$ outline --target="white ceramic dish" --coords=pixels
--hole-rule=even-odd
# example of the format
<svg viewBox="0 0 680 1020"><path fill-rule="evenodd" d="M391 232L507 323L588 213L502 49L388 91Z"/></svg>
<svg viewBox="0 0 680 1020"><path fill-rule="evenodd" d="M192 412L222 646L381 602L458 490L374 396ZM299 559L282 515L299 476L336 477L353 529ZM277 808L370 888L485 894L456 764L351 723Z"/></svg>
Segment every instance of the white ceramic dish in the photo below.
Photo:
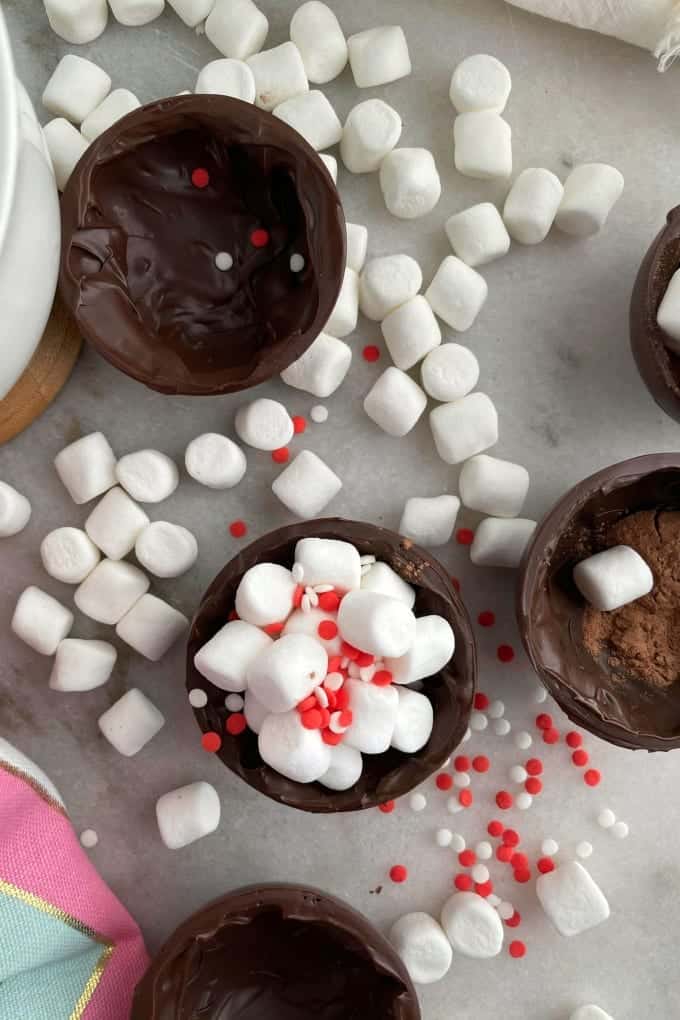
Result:
<svg viewBox="0 0 680 1020"><path fill-rule="evenodd" d="M8 225L16 181L19 141L19 122L16 85L11 49L3 14L0 6L0 250L1 252Z"/></svg>

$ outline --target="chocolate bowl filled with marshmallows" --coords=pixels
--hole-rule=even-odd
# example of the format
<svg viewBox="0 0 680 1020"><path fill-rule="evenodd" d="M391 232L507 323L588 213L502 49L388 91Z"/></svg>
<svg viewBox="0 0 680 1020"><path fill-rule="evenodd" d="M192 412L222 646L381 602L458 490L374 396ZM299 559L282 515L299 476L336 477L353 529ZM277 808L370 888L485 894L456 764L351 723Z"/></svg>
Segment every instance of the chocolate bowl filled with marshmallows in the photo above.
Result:
<svg viewBox="0 0 680 1020"><path fill-rule="evenodd" d="M621 747L654 751L680 748L680 452L642 456L605 468L572 488L542 520L525 554L519 580L517 614L521 633L530 661L550 693L574 723Z"/></svg>
<svg viewBox="0 0 680 1020"><path fill-rule="evenodd" d="M68 183L62 201L61 291L85 338L118 369L163 393L206 395L228 393L256 385L290 366L320 334L334 307L345 269L345 226L339 195L321 159L302 137L282 121L250 104L224 96L200 95L162 99L130 113L95 140L80 161Z"/></svg>
<svg viewBox="0 0 680 1020"><path fill-rule="evenodd" d="M464 736L472 705L477 669L475 640L467 613L445 569L433 557L396 533L365 523L336 519L304 522L273 531L244 550L225 567L209 587L194 618L188 644L187 687L206 750L215 751L228 768L256 790L281 803L307 811L328 813L370 808L407 793L443 765Z"/></svg>

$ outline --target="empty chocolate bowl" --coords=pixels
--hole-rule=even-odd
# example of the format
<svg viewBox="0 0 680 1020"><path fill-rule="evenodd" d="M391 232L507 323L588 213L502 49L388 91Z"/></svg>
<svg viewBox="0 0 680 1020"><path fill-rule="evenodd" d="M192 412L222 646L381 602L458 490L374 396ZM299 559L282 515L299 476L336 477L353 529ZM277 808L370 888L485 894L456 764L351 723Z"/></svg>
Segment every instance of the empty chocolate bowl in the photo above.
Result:
<svg viewBox="0 0 680 1020"><path fill-rule="evenodd" d="M340 901L318 890L288 885L251 886L229 894L193 915L170 936L136 990L130 1020L222 1020L255 1020L421 1020L416 993L404 967L391 945L361 914Z"/></svg>
<svg viewBox="0 0 680 1020"><path fill-rule="evenodd" d="M680 543L680 452L643 456L605 468L572 488L542 520L525 554L519 578L517 618L528 657L545 686L573 722L612 743L630 749L665 750L680 747L680 642L677 637L680 614L676 577ZM652 592L612 612L600 612L587 604L573 582L573 566L595 553L615 545L630 545L646 560L655 578Z"/></svg>
<svg viewBox="0 0 680 1020"><path fill-rule="evenodd" d="M367 809L406 794L442 766L464 736L471 710L477 671L476 647L469 617L445 569L434 558L398 534L369 524L339 519L330 519L301 523L273 531L244 550L225 567L209 587L193 620L188 646L187 691L203 690L208 704L193 709L202 732L220 735L219 757L228 768L256 790L281 803L306 811L327 813ZM439 673L421 682L417 688L432 702L435 723L429 740L421 751L408 755L393 748L381 754L363 755L363 773L348 791L333 791L317 783L305 784L291 781L264 763L258 752L258 737L249 729L232 736L225 728L229 713L225 706L225 692L212 685L194 666L194 654L226 623L233 611L236 590L244 573L256 564L267 562L293 567L295 544L305 537L336 539L352 543L362 555L372 555L385 562L416 590L415 615L437 614L445 618L455 633L456 648L452 659Z"/></svg>
<svg viewBox="0 0 680 1020"><path fill-rule="evenodd" d="M345 226L339 195L321 159L297 132L270 114L239 100L211 94L163 99L130 113L93 142L70 178L62 202L63 231L60 284L63 295L86 339L117 368L161 393L206 395L227 393L251 387L282 371L301 355L322 330L335 305L345 269Z"/></svg>

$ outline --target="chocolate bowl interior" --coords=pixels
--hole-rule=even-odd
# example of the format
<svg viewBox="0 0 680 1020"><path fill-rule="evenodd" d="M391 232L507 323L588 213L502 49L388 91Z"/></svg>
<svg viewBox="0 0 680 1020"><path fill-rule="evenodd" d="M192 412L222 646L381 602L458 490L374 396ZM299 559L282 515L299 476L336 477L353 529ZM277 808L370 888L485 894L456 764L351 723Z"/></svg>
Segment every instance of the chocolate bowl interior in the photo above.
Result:
<svg viewBox="0 0 680 1020"><path fill-rule="evenodd" d="M166 393L219 394L251 387L279 372L300 356L321 332L333 309L344 275L346 240L340 197L322 161L301 136L282 121L248 103L221 96L203 95L163 99L130 113L92 143L72 175L62 199L63 230L60 287L83 335L115 366L154 389ZM232 268L221 272L214 259L219 252L232 257ZM301 272L290 267L293 254L305 259Z"/></svg>
<svg viewBox="0 0 680 1020"><path fill-rule="evenodd" d="M318 890L286 885L254 886L235 891L198 912L177 929L167 941L136 990L130 1020L229 1020L421 1020L416 994L404 967L390 943L360 914L342 902Z"/></svg>
<svg viewBox="0 0 680 1020"><path fill-rule="evenodd" d="M680 746L680 684L665 689L655 688L634 677L613 674L604 655L596 662L582 644L582 625L585 603L571 578L574 564L604 547L602 538L607 528L621 518L642 510L680 510L680 452L639 457L608 467L574 486L542 520L525 554L519 580L517 609L518 623L529 659L548 690L574 722L612 743L631 749L668 750Z"/></svg>
<svg viewBox="0 0 680 1020"><path fill-rule="evenodd" d="M657 312L672 276L680 266L680 206L669 212L666 224L652 243L640 267L632 295L630 311L630 334L631 346L639 372L650 393L662 409L676 420L680 422L680 357L669 351L664 342L664 334L657 322Z"/></svg>
<svg viewBox="0 0 680 1020"><path fill-rule="evenodd" d="M205 707L193 709L203 732L216 731L223 737L219 755L226 766L256 790L281 803L307 811L330 813L370 808L407 793L443 765L464 735L471 710L477 671L476 646L469 617L444 568L427 553L396 533L372 525L339 519L328 519L301 523L273 531L244 550L227 565L209 587L193 620L188 646L187 689L203 688L209 700ZM235 737L225 733L226 711L223 691L210 684L194 667L195 653L224 625L234 607L235 593L243 573L259 562L275 562L292 568L296 542L307 536L351 541L362 555L370 554L387 563L416 589L415 615L438 614L446 618L455 632L456 646L453 659L440 673L417 685L434 706L434 728L426 747L413 756L392 749L380 755L363 755L364 770L357 784L345 792L330 791L318 784L294 783L266 765L259 756L257 737L250 729Z"/></svg>

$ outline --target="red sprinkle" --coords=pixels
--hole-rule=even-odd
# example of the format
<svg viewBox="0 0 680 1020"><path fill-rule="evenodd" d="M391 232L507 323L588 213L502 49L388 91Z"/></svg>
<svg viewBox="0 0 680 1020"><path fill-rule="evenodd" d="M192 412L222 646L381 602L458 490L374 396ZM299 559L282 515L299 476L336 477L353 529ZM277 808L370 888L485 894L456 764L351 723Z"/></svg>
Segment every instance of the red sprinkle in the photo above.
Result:
<svg viewBox="0 0 680 1020"><path fill-rule="evenodd" d="M583 738L581 734L575 731L571 731L567 733L565 740L568 746L573 749L581 747L583 742Z"/></svg>
<svg viewBox="0 0 680 1020"><path fill-rule="evenodd" d="M551 716L545 713L542 713L537 716L535 721L537 728L541 730L545 730L550 729L553 725L553 721Z"/></svg>
<svg viewBox="0 0 680 1020"><path fill-rule="evenodd" d="M513 868L523 870L529 867L528 857L523 852L514 852L510 862Z"/></svg>
<svg viewBox="0 0 680 1020"><path fill-rule="evenodd" d="M321 735L324 742L330 746L336 746L341 743L344 735L335 733L329 729L323 729Z"/></svg>
<svg viewBox="0 0 680 1020"><path fill-rule="evenodd" d="M475 771L479 773L486 773L490 767L490 762L488 757L484 755L480 755L473 758L472 766Z"/></svg>
<svg viewBox="0 0 680 1020"><path fill-rule="evenodd" d="M314 695L310 695L297 704L297 708L298 712L305 712L311 709L317 708L317 700Z"/></svg>
<svg viewBox="0 0 680 1020"><path fill-rule="evenodd" d="M525 884L530 881L531 877L531 871L527 868L518 868L513 871L513 875L516 882L520 884Z"/></svg>
<svg viewBox="0 0 680 1020"><path fill-rule="evenodd" d="M559 742L560 736L559 731L554 727L550 727L550 728L543 730L543 739L544 743L549 744L555 744Z"/></svg>
<svg viewBox="0 0 680 1020"><path fill-rule="evenodd" d="M500 662L504 663L508 663L514 660L515 654L514 650L510 645L502 644L497 648L497 656Z"/></svg>
<svg viewBox="0 0 680 1020"><path fill-rule="evenodd" d="M454 767L455 771L460 772L465 772L469 771L470 767L470 760L467 756L463 755L458 755L454 760Z"/></svg>
<svg viewBox="0 0 680 1020"><path fill-rule="evenodd" d="M503 835L504 831L504 827L502 823L498 820L492 820L487 827L487 833L493 837L499 837Z"/></svg>
<svg viewBox="0 0 680 1020"><path fill-rule="evenodd" d="M393 675L389 670L379 670L374 674L372 683L380 687L392 685Z"/></svg>
<svg viewBox="0 0 680 1020"><path fill-rule="evenodd" d="M229 531L233 538L243 538L247 533L247 526L245 522L241 520L234 520L229 526Z"/></svg>
<svg viewBox="0 0 680 1020"><path fill-rule="evenodd" d="M372 363L377 362L380 358L380 351L378 347L374 345L368 345L363 348L363 357L367 362Z"/></svg>
<svg viewBox="0 0 680 1020"><path fill-rule="evenodd" d="M240 713L236 713L229 717L226 722L226 729L229 734L236 736L242 733L246 729L247 725L244 715Z"/></svg>
<svg viewBox="0 0 680 1020"><path fill-rule="evenodd" d="M219 751L222 745L222 740L219 734L215 732L207 732L203 734L201 741L202 746L205 751L213 753Z"/></svg>
<svg viewBox="0 0 680 1020"><path fill-rule="evenodd" d="M305 432L307 426L306 419L302 416L292 416L292 421L294 429L294 434L301 434Z"/></svg>
<svg viewBox="0 0 680 1020"><path fill-rule="evenodd" d="M543 857L538 860L537 865L538 869L541 874L546 874L551 872L555 869L555 865L553 860L549 857Z"/></svg>
<svg viewBox="0 0 680 1020"><path fill-rule="evenodd" d="M478 618L478 622L480 626L487 628L493 626L495 623L495 614L491 611L486 610L479 613Z"/></svg>
<svg viewBox="0 0 680 1020"><path fill-rule="evenodd" d="M263 248L269 243L270 237L269 232L266 230L261 228L255 230L251 233L250 240L253 246L257 248Z"/></svg>
<svg viewBox="0 0 680 1020"><path fill-rule="evenodd" d="M334 590L319 595L319 608L327 612L332 612L336 611L340 603L339 597ZM332 671L329 662L329 672Z"/></svg>
<svg viewBox="0 0 680 1020"><path fill-rule="evenodd" d="M516 940L510 943L509 948L509 953L512 958L520 959L526 954L526 946L522 941Z"/></svg>
<svg viewBox="0 0 680 1020"><path fill-rule="evenodd" d="M346 688L342 688L336 692L336 708L341 711L347 709L349 706L349 693Z"/></svg>
<svg viewBox="0 0 680 1020"><path fill-rule="evenodd" d="M340 713L340 717L339 721L341 726L348 727L352 724L353 720L353 713L349 710L344 709Z"/></svg>
<svg viewBox="0 0 680 1020"><path fill-rule="evenodd" d="M336 672L340 670L341 664L341 656L331 656L328 661L328 673Z"/></svg>
<svg viewBox="0 0 680 1020"><path fill-rule="evenodd" d="M458 874L454 880L454 885L459 891L468 892L472 890L474 884L470 875L466 874Z"/></svg>
<svg viewBox="0 0 680 1020"><path fill-rule="evenodd" d="M199 189L204 189L210 182L210 175L206 168L196 168L192 173L191 178L192 184Z"/></svg>
<svg viewBox="0 0 680 1020"><path fill-rule="evenodd" d="M529 777L525 783L525 788L527 792L533 796L540 794L542 792L543 786L541 780L535 777Z"/></svg>
<svg viewBox="0 0 680 1020"><path fill-rule="evenodd" d="M390 870L389 875L392 881L397 884L405 882L408 876L408 871L406 867L402 865L394 865Z"/></svg>
<svg viewBox="0 0 680 1020"><path fill-rule="evenodd" d="M483 883L476 883L474 888L476 893L483 898L487 898L493 891L493 883L489 880Z"/></svg>
<svg viewBox="0 0 680 1020"><path fill-rule="evenodd" d="M393 812L395 808L395 800L390 800L378 806L379 810L384 814L388 814Z"/></svg>
<svg viewBox="0 0 680 1020"><path fill-rule="evenodd" d="M303 586L298 584L295 589L293 595L292 603L294 608L299 608L301 604L302 598L304 594L305 590ZM328 671L331 673L330 662ZM338 657L338 668L340 661Z"/></svg>
<svg viewBox="0 0 680 1020"><path fill-rule="evenodd" d="M323 725L323 719L321 710L314 708L301 713L301 724L307 729L312 730L321 729Z"/></svg>
<svg viewBox="0 0 680 1020"><path fill-rule="evenodd" d="M515 910L513 916L505 921L507 926L513 928L518 927L521 923L521 916L519 912Z"/></svg>
<svg viewBox="0 0 680 1020"><path fill-rule="evenodd" d="M515 830L508 828L503 832L502 839L503 844L510 847L515 847L519 845L520 841L520 836Z"/></svg>
<svg viewBox="0 0 680 1020"><path fill-rule="evenodd" d="M324 707L320 707L318 711L320 712L321 716L321 728L325 729L329 726L330 720L330 711ZM350 719L346 725L350 725L352 720Z"/></svg>
<svg viewBox="0 0 680 1020"><path fill-rule="evenodd" d="M525 769L530 776L537 776L543 773L543 765L540 759L532 758L525 763Z"/></svg>
<svg viewBox="0 0 680 1020"><path fill-rule="evenodd" d="M354 662L358 657L361 652L353 646L347 642L343 640L341 644L341 652L343 656Z"/></svg>
<svg viewBox="0 0 680 1020"><path fill-rule="evenodd" d="M490 702L488 696L481 692L477 692L474 697L474 707L476 710L483 711L488 708Z"/></svg>
<svg viewBox="0 0 680 1020"><path fill-rule="evenodd" d="M459 803L465 808L469 808L473 802L473 796L472 792L468 789L464 789L460 791L458 797Z"/></svg>
<svg viewBox="0 0 680 1020"><path fill-rule="evenodd" d="M583 767L588 763L589 759L589 755L584 749L578 749L572 753L572 761L575 766L579 767Z"/></svg>
<svg viewBox="0 0 680 1020"><path fill-rule="evenodd" d="M496 848L496 858L503 863L510 863L514 852L512 847L502 844Z"/></svg>
<svg viewBox="0 0 680 1020"><path fill-rule="evenodd" d="M588 769L584 774L584 780L586 784L592 787L596 786L600 783L601 779L601 774L598 770L594 769Z"/></svg>
<svg viewBox="0 0 680 1020"><path fill-rule="evenodd" d="M496 796L495 800L498 807L503 810L507 810L511 808L514 802L511 794L506 791L499 791Z"/></svg>
<svg viewBox="0 0 680 1020"><path fill-rule="evenodd" d="M288 447L285 447L274 450L271 455L273 461L280 464L285 463L289 460L290 454Z"/></svg>
<svg viewBox="0 0 680 1020"><path fill-rule="evenodd" d="M451 583L454 589L458 592L460 592L461 586L459 579L454 577L451 577Z"/></svg>
<svg viewBox="0 0 680 1020"><path fill-rule="evenodd" d="M332 640L337 636L338 632L337 624L332 620L324 620L319 623L317 630L319 637L323 640Z"/></svg>
<svg viewBox="0 0 680 1020"><path fill-rule="evenodd" d="M371 665L375 662L375 656L369 653L364 652L360 652L356 659L356 664L360 667L367 667Z"/></svg>
<svg viewBox="0 0 680 1020"><path fill-rule="evenodd" d="M284 627L284 622L274 622L263 627L264 632L270 636L275 636L279 635L282 631Z"/></svg>
<svg viewBox="0 0 680 1020"><path fill-rule="evenodd" d="M474 530L467 528L459 528L456 533L456 539L457 543L464 546L471 545L474 539Z"/></svg>
<svg viewBox="0 0 680 1020"><path fill-rule="evenodd" d="M474 851L470 849L462 850L458 855L458 859L461 866L466 868L474 866L476 862L476 855Z"/></svg>
<svg viewBox="0 0 680 1020"><path fill-rule="evenodd" d="M436 778L436 784L437 788L443 791L450 790L453 784L453 780L451 776L445 773L440 773Z"/></svg>

